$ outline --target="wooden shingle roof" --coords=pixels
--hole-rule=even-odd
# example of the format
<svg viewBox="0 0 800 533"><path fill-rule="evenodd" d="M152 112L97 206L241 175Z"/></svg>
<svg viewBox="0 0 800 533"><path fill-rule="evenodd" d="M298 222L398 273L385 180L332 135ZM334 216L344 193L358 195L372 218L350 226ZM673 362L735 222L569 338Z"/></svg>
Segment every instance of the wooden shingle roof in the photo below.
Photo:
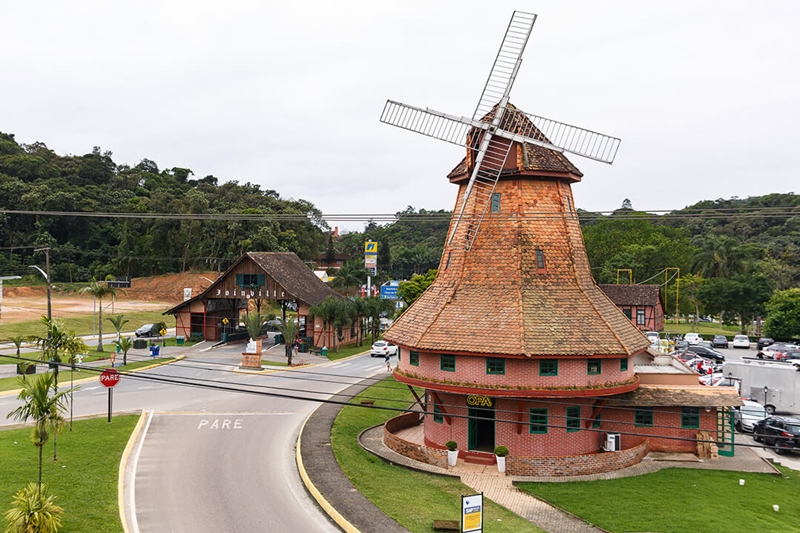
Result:
<svg viewBox="0 0 800 533"><path fill-rule="evenodd" d="M645 306L656 306L660 305L660 285L635 285L613 284L602 284L598 286L616 305Z"/></svg>
<svg viewBox="0 0 800 533"><path fill-rule="evenodd" d="M328 295L340 297L338 293L322 282L306 264L295 254L291 252L248 252L246 255L283 287L286 291L297 299L312 305L320 304Z"/></svg>

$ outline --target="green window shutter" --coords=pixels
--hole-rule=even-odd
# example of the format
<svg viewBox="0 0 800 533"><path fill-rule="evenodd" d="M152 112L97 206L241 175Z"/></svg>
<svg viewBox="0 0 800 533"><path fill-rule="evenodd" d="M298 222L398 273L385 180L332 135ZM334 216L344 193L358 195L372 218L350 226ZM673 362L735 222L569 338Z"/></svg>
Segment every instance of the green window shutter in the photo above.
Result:
<svg viewBox="0 0 800 533"><path fill-rule="evenodd" d="M567 407L566 412L566 428L568 432L574 432L580 430L580 406L575 406L571 407Z"/></svg>
<svg viewBox="0 0 800 533"><path fill-rule="evenodd" d="M257 277L257 281L256 285L259 287L263 287L265 284L265 275L263 274L258 274Z"/></svg>
<svg viewBox="0 0 800 533"><path fill-rule="evenodd" d="M236 285L239 287L243 287L244 285L244 274L236 274Z"/></svg>

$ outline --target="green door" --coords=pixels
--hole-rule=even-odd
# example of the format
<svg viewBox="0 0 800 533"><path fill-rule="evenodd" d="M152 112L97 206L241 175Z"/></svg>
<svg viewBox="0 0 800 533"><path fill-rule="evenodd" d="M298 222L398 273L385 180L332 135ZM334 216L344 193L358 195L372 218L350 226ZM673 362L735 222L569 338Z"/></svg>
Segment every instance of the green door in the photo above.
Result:
<svg viewBox="0 0 800 533"><path fill-rule="evenodd" d="M471 408L469 409L468 428L468 449L472 450L478 447L478 420L475 413L476 409Z"/></svg>
<svg viewBox="0 0 800 533"><path fill-rule="evenodd" d="M734 433L733 420L731 408L717 408L717 440L718 452L720 456L734 456Z"/></svg>
<svg viewBox="0 0 800 533"><path fill-rule="evenodd" d="M493 407L484 407L480 408L469 408L468 413L468 449L487 452L491 452L494 450L495 430L495 411Z"/></svg>

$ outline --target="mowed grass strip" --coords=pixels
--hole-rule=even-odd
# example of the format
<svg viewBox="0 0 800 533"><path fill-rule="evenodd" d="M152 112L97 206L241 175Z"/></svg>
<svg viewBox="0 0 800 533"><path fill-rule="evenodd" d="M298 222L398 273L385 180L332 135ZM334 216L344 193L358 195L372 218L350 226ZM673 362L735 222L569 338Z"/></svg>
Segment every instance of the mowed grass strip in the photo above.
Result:
<svg viewBox="0 0 800 533"><path fill-rule="evenodd" d="M52 437L44 447L43 472L43 481L57 497L55 503L64 508L62 533L117 533L123 530L119 518L117 494L119 464L123 451L139 417L138 415L114 416L110 424L103 418L74 421L72 433L67 425L58 437L58 461L53 461L53 444ZM12 495L32 481L36 482L38 473L38 450L30 441L31 426L17 429L0 431L0 512L4 512L11 507ZM6 522L0 517L0 524L5 528Z"/></svg>
<svg viewBox="0 0 800 533"><path fill-rule="evenodd" d="M71 371L62 369L59 373L59 386L63 388L69 387L70 382L84 379L94 377L99 381L99 375L101 371L111 367L110 362L106 365L82 369L82 371L76 370L71 373ZM168 364L176 359L172 357L164 357L152 358L145 360L133 362L129 361L127 365L121 367L121 357L119 357L116 369L122 374L157 364ZM0 392L20 389L19 376L0 378ZM37 374L26 375L26 379L36 379L44 374L37 369Z"/></svg>
<svg viewBox="0 0 800 533"><path fill-rule="evenodd" d="M522 483L518 488L549 502L613 533L648 531L664 533L681 533L701 531L705 533L784 533L800 531L800 472L781 468L783 476L763 474L678 468L671 468L642 476L586 482L552 483ZM772 510L775 504L780 505L779 513ZM739 485L740 478L745 480L744 487Z"/></svg>
<svg viewBox="0 0 800 533"><path fill-rule="evenodd" d="M164 310L140 311L116 313L104 311L102 327L104 334L116 332L113 326L107 319L111 315L121 314L130 321L123 326L123 331L133 331L147 323L168 322L172 319L174 327L174 318L163 316L163 311L169 308L168 304L164 304ZM97 334L97 316L90 313L81 315L61 316L54 314L53 318L63 321L67 331L74 331L77 336ZM44 335L44 328L40 319L8 323L3 324L2 340L17 336Z"/></svg>
<svg viewBox="0 0 800 533"><path fill-rule="evenodd" d="M474 490L454 478L420 473L386 463L361 448L357 441L358 434L365 429L384 422L399 412L348 406L343 409L333 426L331 438L334 453L342 469L355 487L385 513L414 533L433 533L433 520L460 520L461 496L473 494ZM542 532L534 525L491 501L485 499L484 531L495 533ZM361 399L375 399L375 406L405 408L414 400L406 386L390 377L363 391L352 403L359 404Z"/></svg>

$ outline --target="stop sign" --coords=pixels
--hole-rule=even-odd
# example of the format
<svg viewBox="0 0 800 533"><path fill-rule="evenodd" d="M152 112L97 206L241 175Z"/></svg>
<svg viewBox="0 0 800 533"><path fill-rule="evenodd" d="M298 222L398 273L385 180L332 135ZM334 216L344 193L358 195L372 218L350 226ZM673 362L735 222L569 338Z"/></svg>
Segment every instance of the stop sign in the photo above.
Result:
<svg viewBox="0 0 800 533"><path fill-rule="evenodd" d="M100 375L100 383L106 387L114 387L118 383L120 379L120 375L118 371L112 368L104 370Z"/></svg>

